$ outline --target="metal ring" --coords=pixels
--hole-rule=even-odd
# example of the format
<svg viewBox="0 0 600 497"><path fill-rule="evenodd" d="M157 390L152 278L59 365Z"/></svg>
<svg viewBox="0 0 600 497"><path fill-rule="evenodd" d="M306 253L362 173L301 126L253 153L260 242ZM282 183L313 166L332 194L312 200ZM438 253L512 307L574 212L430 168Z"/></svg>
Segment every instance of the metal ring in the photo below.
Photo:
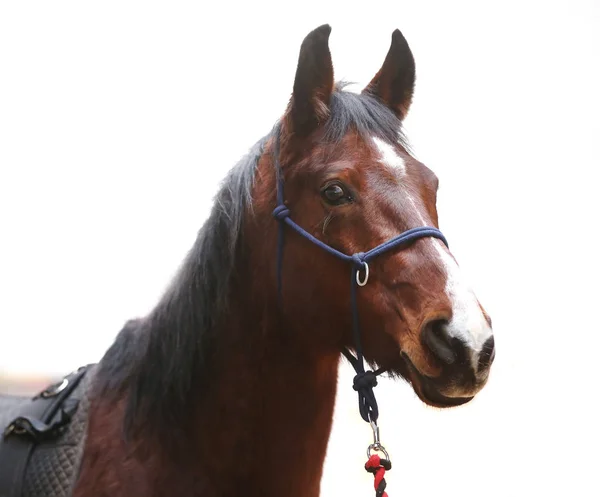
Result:
<svg viewBox="0 0 600 497"><path fill-rule="evenodd" d="M70 381L66 378L64 378L61 383L54 387L51 387L41 393L41 397L46 398L51 397L56 395L66 388Z"/></svg>
<svg viewBox="0 0 600 497"><path fill-rule="evenodd" d="M365 271L365 275L363 280L361 282L360 275L360 269L357 270L356 275L356 281L358 285L362 287L365 286L368 281L369 277L369 266L367 262L363 260L363 266Z"/></svg>
<svg viewBox="0 0 600 497"><path fill-rule="evenodd" d="M389 455L385 448L379 443L374 443L370 445L369 445L367 449L367 457L370 458L372 454L371 453L372 450L381 452L385 455L385 459L390 460Z"/></svg>

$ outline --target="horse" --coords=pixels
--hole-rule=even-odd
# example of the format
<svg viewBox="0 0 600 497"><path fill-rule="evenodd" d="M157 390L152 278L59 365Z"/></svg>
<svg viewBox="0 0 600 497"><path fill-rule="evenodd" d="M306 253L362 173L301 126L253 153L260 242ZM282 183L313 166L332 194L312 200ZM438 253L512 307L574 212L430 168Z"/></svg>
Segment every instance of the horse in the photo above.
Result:
<svg viewBox="0 0 600 497"><path fill-rule="evenodd" d="M280 119L228 173L214 199L212 210L181 266L155 307L145 316L128 321L99 362L90 369L85 437L71 491L73 497L248 496L318 497L333 416L339 366L345 356L357 370L355 381L361 415L377 433L377 406L372 392L380 372L409 383L421 402L443 409L467 403L486 385L495 355L491 320L471 288L467 286L439 228L436 201L438 179L432 170L412 156L402 125L411 105L415 82L415 61L406 39L398 29L392 33L390 48L379 71L361 92L348 91L344 82L335 82L329 43L331 28L327 23L311 31L301 43L291 97ZM376 438L373 451L383 449Z"/></svg>

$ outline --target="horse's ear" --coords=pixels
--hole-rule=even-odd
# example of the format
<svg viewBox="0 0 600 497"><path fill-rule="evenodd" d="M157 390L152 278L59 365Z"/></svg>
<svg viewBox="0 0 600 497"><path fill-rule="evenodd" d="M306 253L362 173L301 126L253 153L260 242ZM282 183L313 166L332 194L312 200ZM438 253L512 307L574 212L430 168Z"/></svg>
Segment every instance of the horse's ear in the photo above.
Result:
<svg viewBox="0 0 600 497"><path fill-rule="evenodd" d="M305 137L329 117L329 103L334 84L333 68L328 43L331 27L326 24L315 29L306 36L301 46L292 95L285 116L286 131L292 134Z"/></svg>
<svg viewBox="0 0 600 497"><path fill-rule="evenodd" d="M363 91L363 93L370 94L378 98L392 110L401 119L407 116L412 100L415 78L415 63L412 53L406 40L400 31L397 29L393 32L391 45L383 64L379 71Z"/></svg>

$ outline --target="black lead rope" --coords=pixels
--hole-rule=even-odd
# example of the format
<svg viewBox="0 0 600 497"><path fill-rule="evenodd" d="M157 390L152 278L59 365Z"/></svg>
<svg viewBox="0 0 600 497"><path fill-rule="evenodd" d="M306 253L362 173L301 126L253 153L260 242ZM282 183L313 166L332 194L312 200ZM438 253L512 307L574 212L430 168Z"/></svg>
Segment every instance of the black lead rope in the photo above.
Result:
<svg viewBox="0 0 600 497"><path fill-rule="evenodd" d="M292 220L290 209L285 205L283 172L279 160L279 136L275 144L275 163L277 182L277 205L273 212L273 216L279 224L277 260L278 297L282 300L282 271L284 243L284 229L286 224L300 235L336 257L351 264L350 278L351 294L351 305L353 334L356 357L347 348L342 351L356 372L353 382L353 388L358 392L359 407L361 418L372 425L375 441L369 446L368 453L369 457L372 448L385 451L379 442L377 423L379 412L373 388L377 385L377 376L386 371L382 369L371 371L365 371L361 341L357 300L358 287L366 286L370 275L369 262L376 257L393 249L405 246L418 239L425 237L439 238L447 247L448 244L443 234L437 228L425 226L410 229L366 252L361 252L350 255L345 254L326 244L306 231Z"/></svg>

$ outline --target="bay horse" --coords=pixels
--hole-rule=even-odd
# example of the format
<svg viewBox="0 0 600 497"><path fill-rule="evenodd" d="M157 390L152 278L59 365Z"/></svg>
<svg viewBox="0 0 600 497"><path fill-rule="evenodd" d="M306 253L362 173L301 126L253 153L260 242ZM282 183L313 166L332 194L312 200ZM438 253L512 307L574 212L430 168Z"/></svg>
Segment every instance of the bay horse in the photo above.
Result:
<svg viewBox="0 0 600 497"><path fill-rule="evenodd" d="M128 322L95 368L90 390L86 440L72 497L229 496L250 495L300 497L318 496L333 414L340 360L346 355L369 386L358 386L362 418L376 422L376 407L369 397L375 374L361 369L362 360L410 383L417 396L428 405L444 408L467 403L485 386L495 354L491 321L471 289L466 285L439 229L436 202L438 180L434 173L411 155L401 125L411 105L415 80L415 62L402 32L395 30L383 65L363 91L356 94L335 83L329 46L330 25L322 25L308 34L302 43L290 102L278 122L228 174L215 198L213 208L172 283L149 315ZM399 233L405 238L390 244Z"/></svg>

